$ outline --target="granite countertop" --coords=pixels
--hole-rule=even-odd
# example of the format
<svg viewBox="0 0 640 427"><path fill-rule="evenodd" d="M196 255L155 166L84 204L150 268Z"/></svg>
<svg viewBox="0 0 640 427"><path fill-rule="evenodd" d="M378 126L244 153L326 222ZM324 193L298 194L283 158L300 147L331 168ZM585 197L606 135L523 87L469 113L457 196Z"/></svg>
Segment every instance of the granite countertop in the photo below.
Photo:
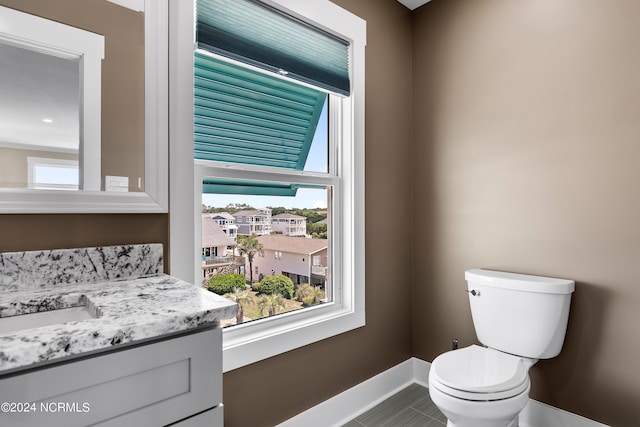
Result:
<svg viewBox="0 0 640 427"><path fill-rule="evenodd" d="M79 280L58 280L54 286L23 286L16 280L9 286L10 291L0 291L0 317L5 317L84 305L95 318L4 333L0 332L0 375L25 368L35 367L45 362L56 361L85 354L114 349L119 346L218 324L220 320L234 316L237 309L236 304L200 287L161 273L146 277L124 277L83 283ZM9 264L10 257L0 258L0 268Z"/></svg>

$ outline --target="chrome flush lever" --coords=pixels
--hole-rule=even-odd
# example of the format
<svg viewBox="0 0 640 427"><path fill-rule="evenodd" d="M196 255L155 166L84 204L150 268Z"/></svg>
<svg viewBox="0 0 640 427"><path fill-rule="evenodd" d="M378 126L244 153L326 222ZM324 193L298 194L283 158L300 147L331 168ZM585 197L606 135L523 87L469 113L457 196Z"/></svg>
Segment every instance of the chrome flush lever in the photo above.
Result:
<svg viewBox="0 0 640 427"><path fill-rule="evenodd" d="M480 296L480 292L475 290L470 290L472 291L466 290L464 290L474 296Z"/></svg>

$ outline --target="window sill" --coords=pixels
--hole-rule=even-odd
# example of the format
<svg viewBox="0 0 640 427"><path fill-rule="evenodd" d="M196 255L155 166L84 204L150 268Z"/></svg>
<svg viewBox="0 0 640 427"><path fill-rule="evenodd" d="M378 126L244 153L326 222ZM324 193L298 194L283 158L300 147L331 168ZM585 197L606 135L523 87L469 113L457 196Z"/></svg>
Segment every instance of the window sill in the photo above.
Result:
<svg viewBox="0 0 640 427"><path fill-rule="evenodd" d="M268 318L236 326L223 330L223 372L227 372L312 343L361 327L365 325L365 314L363 309L350 310L333 304L327 304L321 306L304 309L304 311L284 313L276 317Z"/></svg>

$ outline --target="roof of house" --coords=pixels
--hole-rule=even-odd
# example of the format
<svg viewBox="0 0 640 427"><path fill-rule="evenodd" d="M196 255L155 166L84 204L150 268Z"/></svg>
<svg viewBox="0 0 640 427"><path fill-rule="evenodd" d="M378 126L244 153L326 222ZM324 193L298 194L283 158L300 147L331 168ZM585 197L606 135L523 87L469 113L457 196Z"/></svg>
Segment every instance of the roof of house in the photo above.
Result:
<svg viewBox="0 0 640 427"><path fill-rule="evenodd" d="M233 214L234 217L245 216L268 216L268 214L264 212L262 212L258 210L247 210L243 211L240 211Z"/></svg>
<svg viewBox="0 0 640 427"><path fill-rule="evenodd" d="M216 221L213 220L211 216L207 214L202 214L202 247L236 246L238 244L223 231Z"/></svg>
<svg viewBox="0 0 640 427"><path fill-rule="evenodd" d="M212 217L210 218L222 219L231 220L235 220L235 218L230 213L226 212L218 212L220 213L216 213L208 214Z"/></svg>
<svg viewBox="0 0 640 427"><path fill-rule="evenodd" d="M315 253L328 248L328 243L327 239L316 239L300 237L296 237L277 235L263 235L256 238L263 244L264 250L269 250L308 255Z"/></svg>
<svg viewBox="0 0 640 427"><path fill-rule="evenodd" d="M284 213L280 214L272 216L272 219L306 219L306 217L294 214L288 213Z"/></svg>

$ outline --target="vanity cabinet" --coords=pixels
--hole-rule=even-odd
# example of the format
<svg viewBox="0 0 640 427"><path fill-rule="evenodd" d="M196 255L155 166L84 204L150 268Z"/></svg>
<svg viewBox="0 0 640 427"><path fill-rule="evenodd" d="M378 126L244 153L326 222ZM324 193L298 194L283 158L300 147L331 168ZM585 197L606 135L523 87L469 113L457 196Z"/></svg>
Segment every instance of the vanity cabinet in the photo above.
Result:
<svg viewBox="0 0 640 427"><path fill-rule="evenodd" d="M209 329L129 347L123 349L50 365L0 377L0 402L9 402L15 412L7 412L5 404L0 415L0 425L18 427L36 426L63 427L94 425L104 427L141 426L177 426L181 427L222 426L222 333L220 328Z"/></svg>

